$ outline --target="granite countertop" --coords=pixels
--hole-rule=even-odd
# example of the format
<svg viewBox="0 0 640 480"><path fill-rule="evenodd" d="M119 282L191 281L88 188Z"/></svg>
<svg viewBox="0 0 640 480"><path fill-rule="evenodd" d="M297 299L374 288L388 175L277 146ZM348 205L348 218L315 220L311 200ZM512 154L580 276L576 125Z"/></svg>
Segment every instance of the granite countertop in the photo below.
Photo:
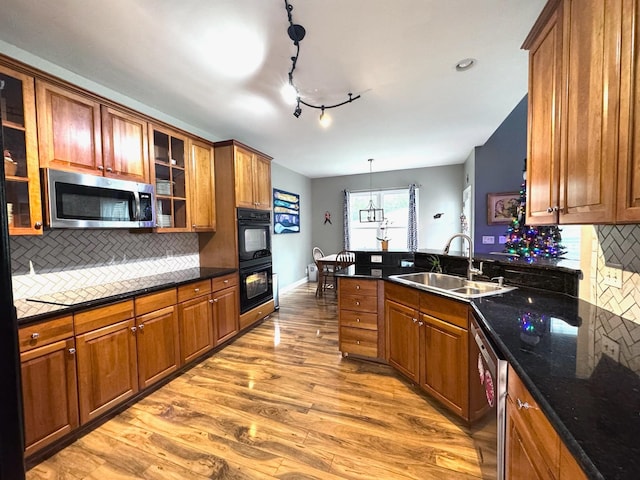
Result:
<svg viewBox="0 0 640 480"><path fill-rule="evenodd" d="M16 308L19 325L40 321L56 315L61 315L114 302L131 298L187 283L225 275L236 272L235 268L193 268L104 284L68 291L54 293L28 299L15 300L14 304Z"/></svg>
<svg viewBox="0 0 640 480"><path fill-rule="evenodd" d="M558 432L564 442L591 479L636 479L640 470L640 325L572 296L530 288L519 287L505 294L466 300L477 313L490 340L505 359L509 361ZM370 271L371 267L352 267L336 275L383 278L400 273L409 273L417 269L396 267L390 269L383 267ZM612 352L615 359L604 352L613 350L609 347L609 339L617 339L618 353Z"/></svg>

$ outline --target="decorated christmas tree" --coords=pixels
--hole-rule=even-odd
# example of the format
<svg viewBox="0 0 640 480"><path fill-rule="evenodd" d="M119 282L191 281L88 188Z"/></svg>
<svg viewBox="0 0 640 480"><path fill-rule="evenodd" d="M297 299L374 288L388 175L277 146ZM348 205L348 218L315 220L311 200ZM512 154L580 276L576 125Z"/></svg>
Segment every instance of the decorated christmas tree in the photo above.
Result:
<svg viewBox="0 0 640 480"><path fill-rule="evenodd" d="M518 205L514 208L512 221L507 231L504 252L514 254L532 263L538 258L557 258L562 256L567 251L561 244L561 230L557 225L549 226L534 226L526 225L526 161L523 173L523 182L520 189L520 200Z"/></svg>

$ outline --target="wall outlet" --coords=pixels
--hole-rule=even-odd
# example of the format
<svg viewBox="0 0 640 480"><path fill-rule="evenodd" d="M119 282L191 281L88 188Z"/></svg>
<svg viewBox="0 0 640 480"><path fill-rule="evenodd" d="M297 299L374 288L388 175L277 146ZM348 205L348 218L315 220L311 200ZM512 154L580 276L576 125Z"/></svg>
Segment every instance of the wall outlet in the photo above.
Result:
<svg viewBox="0 0 640 480"><path fill-rule="evenodd" d="M622 265L618 264L611 264L605 265L604 272L604 278L603 282L604 284L618 289L622 288Z"/></svg>
<svg viewBox="0 0 640 480"><path fill-rule="evenodd" d="M495 236L491 235L485 236L483 234L482 239L482 244L495 244Z"/></svg>
<svg viewBox="0 0 640 480"><path fill-rule="evenodd" d="M619 344L615 341L607 336L603 336L602 343L602 349L603 353L615 360L617 362L619 362Z"/></svg>

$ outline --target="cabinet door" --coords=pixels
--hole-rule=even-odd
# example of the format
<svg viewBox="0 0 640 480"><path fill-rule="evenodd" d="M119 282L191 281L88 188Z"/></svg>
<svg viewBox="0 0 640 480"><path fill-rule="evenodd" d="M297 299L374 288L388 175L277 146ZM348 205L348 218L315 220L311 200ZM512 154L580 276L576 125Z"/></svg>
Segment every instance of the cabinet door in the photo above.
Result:
<svg viewBox="0 0 640 480"><path fill-rule="evenodd" d="M219 344L234 336L239 331L239 295L237 286L213 293L213 313L214 335L215 335L214 344Z"/></svg>
<svg viewBox="0 0 640 480"><path fill-rule="evenodd" d="M100 104L94 99L48 83L37 79L36 84L36 94L40 163L40 167L76 171L95 174L102 174L103 166L102 153Z"/></svg>
<svg viewBox="0 0 640 480"><path fill-rule="evenodd" d="M142 118L123 112L111 107L102 106L102 132L104 167L105 176L123 179L145 183L149 183L149 170L147 126L147 122Z"/></svg>
<svg viewBox="0 0 640 480"><path fill-rule="evenodd" d="M176 306L171 306L140 316L136 318L137 332L137 343L139 387L143 389L172 373L176 371L180 364L178 318Z"/></svg>
<svg viewBox="0 0 640 480"><path fill-rule="evenodd" d="M266 210L270 210L272 203L271 176L271 164L269 160L265 159L257 155L254 158L253 180L254 188L254 196L255 208Z"/></svg>
<svg viewBox="0 0 640 480"><path fill-rule="evenodd" d="M38 152L36 125L34 82L33 78L0 65L0 80L5 84L0 101L2 112L2 130L4 137L4 157L10 160L5 160L5 185L10 235L42 235L42 217Z"/></svg>
<svg viewBox="0 0 640 480"><path fill-rule="evenodd" d="M235 147L234 167L235 173L235 187L236 207L256 208L254 197L253 184L253 168L254 154L239 147Z"/></svg>
<svg viewBox="0 0 640 480"><path fill-rule="evenodd" d="M77 362L79 388L80 420L84 424L134 395L138 390L138 378L136 352L135 321L130 319L76 336Z"/></svg>
<svg viewBox="0 0 640 480"><path fill-rule="evenodd" d="M180 335L181 357L182 364L187 363L210 350L214 345L213 336L212 305L213 301L210 295L206 295L179 304L179 325Z"/></svg>
<svg viewBox="0 0 640 480"><path fill-rule="evenodd" d="M532 456L523 433L523 427L513 415L513 411L510 411L508 405L507 410L506 443L505 478L510 479L555 480L553 474L544 465L537 462L535 457Z"/></svg>
<svg viewBox="0 0 640 480"><path fill-rule="evenodd" d="M74 340L70 338L21 353L21 369L25 435L25 452L27 456L67 434L78 426L78 405L76 363Z"/></svg>
<svg viewBox="0 0 640 480"><path fill-rule="evenodd" d="M620 108L620 152L618 162L618 170L617 209L616 218L618 222L627 222L640 223L640 46L639 42L640 26L640 2L636 0L624 2L623 23L623 31L621 55L622 74L621 79Z"/></svg>
<svg viewBox="0 0 640 480"><path fill-rule="evenodd" d="M560 223L584 224L593 223L612 223L615 218L615 199L618 147L618 110L620 71L619 47L621 34L622 0L565 0L563 7L563 78L565 82L561 122L560 206L559 217Z"/></svg>
<svg viewBox="0 0 640 480"><path fill-rule="evenodd" d="M204 231L215 231L216 225L215 190L214 167L214 152L212 146L203 142L191 140L191 169L190 176L192 184L190 195L192 207L191 210L191 217L192 229L197 232Z"/></svg>
<svg viewBox="0 0 640 480"><path fill-rule="evenodd" d="M560 101L562 89L561 79L562 37L561 6L552 15L530 48L529 59L528 128L527 189L526 215L528 224L557 224L559 199L560 147Z"/></svg>
<svg viewBox="0 0 640 480"><path fill-rule="evenodd" d="M152 174L156 189L156 207L158 232L184 232L191 231L189 220L190 209L188 204L189 186L186 166L188 162L187 138L175 131L158 126L150 125L150 137L153 149Z"/></svg>
<svg viewBox="0 0 640 480"><path fill-rule="evenodd" d="M467 330L424 314L421 319L424 323L424 342L421 351L421 369L420 382L423 387L450 409L463 418L468 418L468 384L469 380L468 367L469 360L468 353L468 334Z"/></svg>
<svg viewBox="0 0 640 480"><path fill-rule="evenodd" d="M403 305L387 300L385 303L385 315L387 334L387 350L388 362L417 383L419 378L419 334L418 315L416 311Z"/></svg>

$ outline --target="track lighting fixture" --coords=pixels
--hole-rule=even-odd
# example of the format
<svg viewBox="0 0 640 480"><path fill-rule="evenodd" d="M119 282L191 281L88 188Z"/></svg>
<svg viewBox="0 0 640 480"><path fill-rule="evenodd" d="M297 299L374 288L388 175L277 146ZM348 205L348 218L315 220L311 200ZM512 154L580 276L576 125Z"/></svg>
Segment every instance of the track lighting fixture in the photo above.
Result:
<svg viewBox="0 0 640 480"><path fill-rule="evenodd" d="M308 108L321 109L320 122L325 128L331 121L330 117L325 112L325 110L335 108L352 102L360 98L360 95L353 96L353 93L348 93L348 99L342 102L330 105L317 105L306 102L300 97L300 93L293 80L293 74L296 68L300 50L300 41L306 36L306 31L304 27L298 24L293 23L292 13L293 7L287 0L284 0L285 6L287 13L289 24L287 31L289 37L293 42L296 49L295 55L291 57L292 64L288 76L288 83L292 90L295 91L297 106L292 114L297 118L302 114L301 105L306 105Z"/></svg>

